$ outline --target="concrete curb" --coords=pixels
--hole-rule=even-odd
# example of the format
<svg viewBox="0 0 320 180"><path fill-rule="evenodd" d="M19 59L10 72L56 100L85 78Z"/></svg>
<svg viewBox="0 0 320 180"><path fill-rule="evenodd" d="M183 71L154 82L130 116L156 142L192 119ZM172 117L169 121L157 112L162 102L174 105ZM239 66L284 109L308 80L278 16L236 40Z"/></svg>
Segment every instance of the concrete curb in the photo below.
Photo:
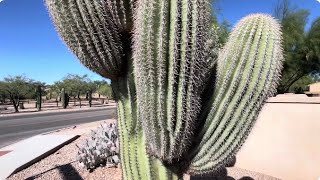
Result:
<svg viewBox="0 0 320 180"><path fill-rule="evenodd" d="M68 109L50 110L41 111L29 112L24 112L14 113L4 114L0 113L0 118L13 118L21 116L32 116L36 114L39 115L44 116L49 114L60 113L71 113L82 112L86 112L98 110L102 110L106 109L106 110L115 108L118 106L114 105L109 105L111 106L97 107L88 108L76 109Z"/></svg>
<svg viewBox="0 0 320 180"><path fill-rule="evenodd" d="M42 135L38 135L27 139L23 140L11 145L1 148L1 150L12 150L12 152L2 156L0 159L1 166L0 171L0 180L4 180L13 174L18 172L28 167L46 157L52 154L58 150L62 147L70 143L80 137L80 135L64 136ZM43 142L43 138L50 140L51 137L51 141L57 137L61 137L60 140L54 140L57 142L50 142L49 145L43 145L43 143L41 148L34 151L32 148L36 144L40 144L39 137ZM21 150L24 146L26 149ZM29 145L30 146L26 146L26 144Z"/></svg>
<svg viewBox="0 0 320 180"><path fill-rule="evenodd" d="M42 135L46 135L51 134L57 132L58 132L69 129L76 127L79 125L82 125L80 124L75 124L77 125L73 125L59 129L54 130L43 133L40 134Z"/></svg>
<svg viewBox="0 0 320 180"><path fill-rule="evenodd" d="M278 95L275 97L271 97L265 102L270 103L286 103L291 104L289 103L298 104L320 104L320 97L308 97L304 95Z"/></svg>
<svg viewBox="0 0 320 180"><path fill-rule="evenodd" d="M292 101L269 101L265 103L270 103L270 104L274 103L275 104L277 103L282 104L280 103L285 104L320 104L320 102L306 102Z"/></svg>
<svg viewBox="0 0 320 180"><path fill-rule="evenodd" d="M72 138L57 146L41 155L30 161L23 165L19 167L8 176L8 177L28 167L44 158L52 154L57 151L64 146L74 141L75 140L81 136L79 135L77 135Z"/></svg>

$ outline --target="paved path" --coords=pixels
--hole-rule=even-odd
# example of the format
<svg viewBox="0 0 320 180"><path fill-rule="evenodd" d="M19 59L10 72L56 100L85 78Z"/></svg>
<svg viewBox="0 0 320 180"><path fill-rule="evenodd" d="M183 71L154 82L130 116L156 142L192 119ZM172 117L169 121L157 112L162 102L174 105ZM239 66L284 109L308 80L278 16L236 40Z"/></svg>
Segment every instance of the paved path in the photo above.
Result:
<svg viewBox="0 0 320 180"><path fill-rule="evenodd" d="M79 111L63 112L45 113L39 114L35 113L24 115L14 116L0 117L0 148L26 138L42 133L78 124L97 121L114 118L116 112L116 108L102 108L98 109Z"/></svg>
<svg viewBox="0 0 320 180"><path fill-rule="evenodd" d="M7 146L1 149L0 150L8 152L0 157L0 180L4 180L12 174L21 170L46 157L54 152L59 149L66 144L68 144L80 136L76 135L54 135L51 134L47 135L37 135L14 144L9 146Z"/></svg>

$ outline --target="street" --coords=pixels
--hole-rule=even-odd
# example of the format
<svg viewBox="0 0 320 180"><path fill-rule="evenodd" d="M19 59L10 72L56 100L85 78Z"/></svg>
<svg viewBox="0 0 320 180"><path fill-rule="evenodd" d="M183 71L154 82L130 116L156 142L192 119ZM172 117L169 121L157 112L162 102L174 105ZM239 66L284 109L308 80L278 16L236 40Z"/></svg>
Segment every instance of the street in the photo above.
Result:
<svg viewBox="0 0 320 180"><path fill-rule="evenodd" d="M101 109L87 110L82 111L60 112L48 113L40 114L34 113L25 115L17 116L0 117L0 148L11 144L15 142L35 135L70 126L85 123L103 120L110 118L115 118L116 108L105 108Z"/></svg>

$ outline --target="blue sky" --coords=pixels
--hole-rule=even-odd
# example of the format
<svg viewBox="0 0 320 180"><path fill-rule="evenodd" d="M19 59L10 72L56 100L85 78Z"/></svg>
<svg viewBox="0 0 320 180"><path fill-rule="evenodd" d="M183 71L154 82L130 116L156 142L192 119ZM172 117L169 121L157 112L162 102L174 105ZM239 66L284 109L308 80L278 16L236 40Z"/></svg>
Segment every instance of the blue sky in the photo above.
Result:
<svg viewBox="0 0 320 180"><path fill-rule="evenodd" d="M30 78L51 84L56 81L61 80L66 74L70 73L83 75L87 73L92 80L99 80L103 79L98 75L86 69L66 47L63 43L54 29L42 0L4 0L0 1L0 79L9 75L24 75ZM219 19L222 20L224 19L234 24L242 17L251 13L261 12L268 13L272 13L277 0L220 0L217 5L219 12ZM310 20L314 19L320 15L320 3L315 0L292 0L293 4L300 8L310 9L311 13Z"/></svg>
<svg viewBox="0 0 320 180"><path fill-rule="evenodd" d="M254 13L262 12L263 13L273 14L274 7L277 5L278 0L218 0L217 7L219 20L227 20L229 23L234 24L238 22L241 18L249 14ZM310 11L309 22L307 28L310 27L311 22L315 19L315 18L320 16L320 3L316 0L290 0L291 4L295 7L301 9L307 9Z"/></svg>

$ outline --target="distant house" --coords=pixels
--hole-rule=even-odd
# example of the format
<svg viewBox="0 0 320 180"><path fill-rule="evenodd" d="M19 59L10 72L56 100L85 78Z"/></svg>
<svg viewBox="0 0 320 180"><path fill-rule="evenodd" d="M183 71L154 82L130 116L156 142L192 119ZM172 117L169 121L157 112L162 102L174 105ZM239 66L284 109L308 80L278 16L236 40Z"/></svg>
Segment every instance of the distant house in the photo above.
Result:
<svg viewBox="0 0 320 180"><path fill-rule="evenodd" d="M320 96L320 82L316 82L318 83L309 84L308 87L309 87L309 91L306 91L305 94L307 94L309 96Z"/></svg>

